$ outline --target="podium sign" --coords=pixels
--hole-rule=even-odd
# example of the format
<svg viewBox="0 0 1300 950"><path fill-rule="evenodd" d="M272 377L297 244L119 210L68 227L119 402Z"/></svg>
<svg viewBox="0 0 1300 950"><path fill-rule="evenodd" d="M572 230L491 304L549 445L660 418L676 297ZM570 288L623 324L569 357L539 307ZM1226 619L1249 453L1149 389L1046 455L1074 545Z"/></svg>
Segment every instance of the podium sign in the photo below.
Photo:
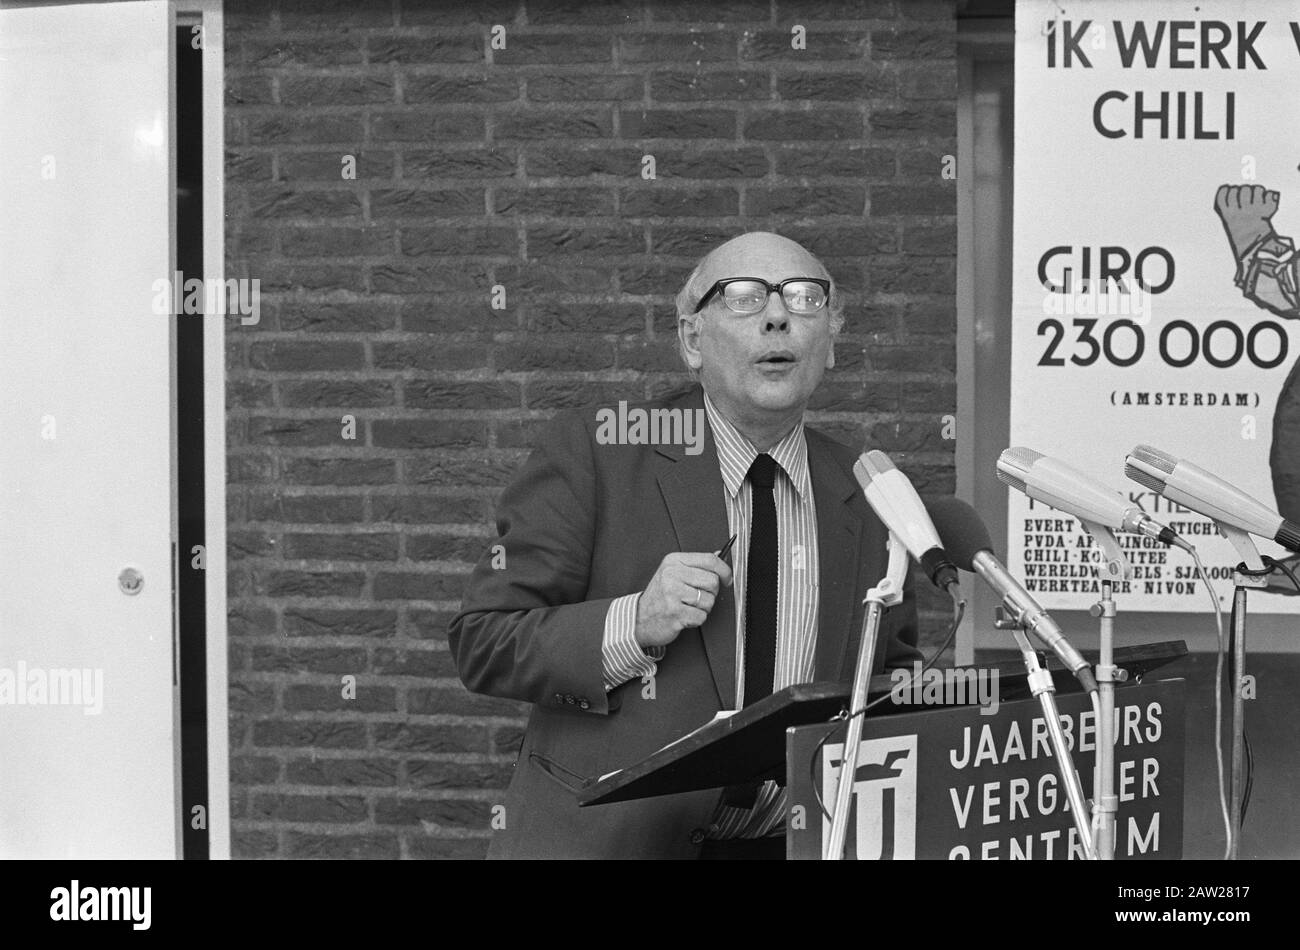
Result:
<svg viewBox="0 0 1300 950"><path fill-rule="evenodd" d="M866 718L861 745L846 844L846 857L868 859L1082 859L1083 855L1038 700L1002 702L991 715L980 706L927 707L917 712ZM1116 689L1115 791L1118 797L1115 858L1178 859L1182 851L1184 760L1184 681L1173 679ZM794 727L787 730L787 782L790 810L786 856L791 859L819 859L830 825L813 792L814 774L827 809L835 797L845 724ZM1097 724L1091 703L1084 693L1056 694L1064 734L1086 798L1091 798Z"/></svg>

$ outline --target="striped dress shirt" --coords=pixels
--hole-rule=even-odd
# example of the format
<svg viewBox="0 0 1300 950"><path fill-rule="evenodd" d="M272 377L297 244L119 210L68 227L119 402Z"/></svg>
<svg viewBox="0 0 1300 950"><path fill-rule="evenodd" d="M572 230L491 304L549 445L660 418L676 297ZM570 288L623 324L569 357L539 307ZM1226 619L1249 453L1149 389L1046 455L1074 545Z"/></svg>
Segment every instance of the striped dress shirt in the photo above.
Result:
<svg viewBox="0 0 1300 950"><path fill-rule="evenodd" d="M802 421L768 451L779 469L773 489L777 520L778 550L777 637L773 691L813 679L819 600L818 584L819 570L815 508ZM732 550L733 583L736 623L736 678L738 707L744 706L745 590L752 510L752 486L745 477L759 452L718 410L706 393L704 399L708 423L716 443L730 532L739 535ZM639 592L615 599L607 614L603 644L604 685L608 691L631 679L653 675L667 648L640 648L634 634ZM764 783L752 810L720 806L707 833L710 838L755 838L780 833L784 828L786 793L775 781Z"/></svg>

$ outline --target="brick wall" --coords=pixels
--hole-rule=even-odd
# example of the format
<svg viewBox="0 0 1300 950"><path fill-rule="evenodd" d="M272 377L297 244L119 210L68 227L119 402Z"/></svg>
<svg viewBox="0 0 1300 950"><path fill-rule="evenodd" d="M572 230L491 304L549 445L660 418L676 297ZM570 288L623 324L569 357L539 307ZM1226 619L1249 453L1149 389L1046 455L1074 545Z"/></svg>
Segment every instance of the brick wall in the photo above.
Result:
<svg viewBox="0 0 1300 950"><path fill-rule="evenodd" d="M955 183L940 176L944 155L955 154L955 26L952 2L768 0L753 2L419 2L415 0L226 0L227 276L260 278L264 304L258 326L231 324L228 335L232 810L235 856L473 857L485 853L491 805L499 801L522 731L524 706L467 693L456 679L445 637L468 571L491 535L492 504L545 420L560 408L655 394L684 382L673 344L673 298L697 257L741 230L774 229L806 244L853 296L833 370L814 399L813 422L849 443L888 450L924 492L953 490L953 454L941 418L955 409ZM942 626L944 603L923 601L927 640ZM806 49L791 48L794 25L806 27ZM492 309L492 286L505 287L507 307ZM492 49L495 24L505 27L505 49ZM656 178L642 178L644 155L654 156ZM356 676L355 698L344 698L343 677ZM345 156L355 158L355 179L344 177Z"/></svg>

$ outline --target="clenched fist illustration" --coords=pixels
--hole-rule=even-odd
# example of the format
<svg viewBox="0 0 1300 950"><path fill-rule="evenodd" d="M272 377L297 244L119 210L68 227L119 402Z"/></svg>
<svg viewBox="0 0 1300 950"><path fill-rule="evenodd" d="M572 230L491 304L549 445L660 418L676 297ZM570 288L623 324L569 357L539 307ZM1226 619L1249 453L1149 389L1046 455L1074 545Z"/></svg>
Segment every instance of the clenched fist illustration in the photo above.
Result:
<svg viewBox="0 0 1300 950"><path fill-rule="evenodd" d="M1225 185L1217 189L1213 204L1231 244L1236 265L1235 283L1245 297L1263 312L1287 319L1300 319L1300 257L1291 238L1277 235L1272 220L1280 205L1280 193L1258 185ZM1300 360L1293 364L1279 392L1273 414L1273 428L1269 459L1277 510L1291 521L1300 518ZM1296 592L1287 584L1269 588L1289 593Z"/></svg>
<svg viewBox="0 0 1300 950"><path fill-rule="evenodd" d="M1260 185L1225 185L1219 187L1215 197L1214 207L1222 222L1237 260L1241 259L1255 242L1273 233L1271 219L1278 209L1280 200L1279 192L1271 191Z"/></svg>

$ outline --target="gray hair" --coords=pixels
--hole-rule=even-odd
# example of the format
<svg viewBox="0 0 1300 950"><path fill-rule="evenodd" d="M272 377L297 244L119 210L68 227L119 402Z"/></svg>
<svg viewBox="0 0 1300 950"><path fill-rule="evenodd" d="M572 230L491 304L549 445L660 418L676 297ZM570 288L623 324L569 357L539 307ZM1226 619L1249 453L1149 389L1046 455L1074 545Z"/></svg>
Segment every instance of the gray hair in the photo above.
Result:
<svg viewBox="0 0 1300 950"><path fill-rule="evenodd" d="M694 320L694 328L698 330L699 323L704 317L703 313L693 313L700 300L708 289L694 290L695 285L713 251L711 251L700 258L692 270L675 299L675 306L679 320L685 318ZM844 322L845 297L843 292L839 290L828 268L814 255L809 252L813 259L826 273L831 286L828 303L832 337L837 336L841 330ZM676 331L675 336L679 356L692 378L698 378L698 372L690 367L680 337L680 333Z"/></svg>

